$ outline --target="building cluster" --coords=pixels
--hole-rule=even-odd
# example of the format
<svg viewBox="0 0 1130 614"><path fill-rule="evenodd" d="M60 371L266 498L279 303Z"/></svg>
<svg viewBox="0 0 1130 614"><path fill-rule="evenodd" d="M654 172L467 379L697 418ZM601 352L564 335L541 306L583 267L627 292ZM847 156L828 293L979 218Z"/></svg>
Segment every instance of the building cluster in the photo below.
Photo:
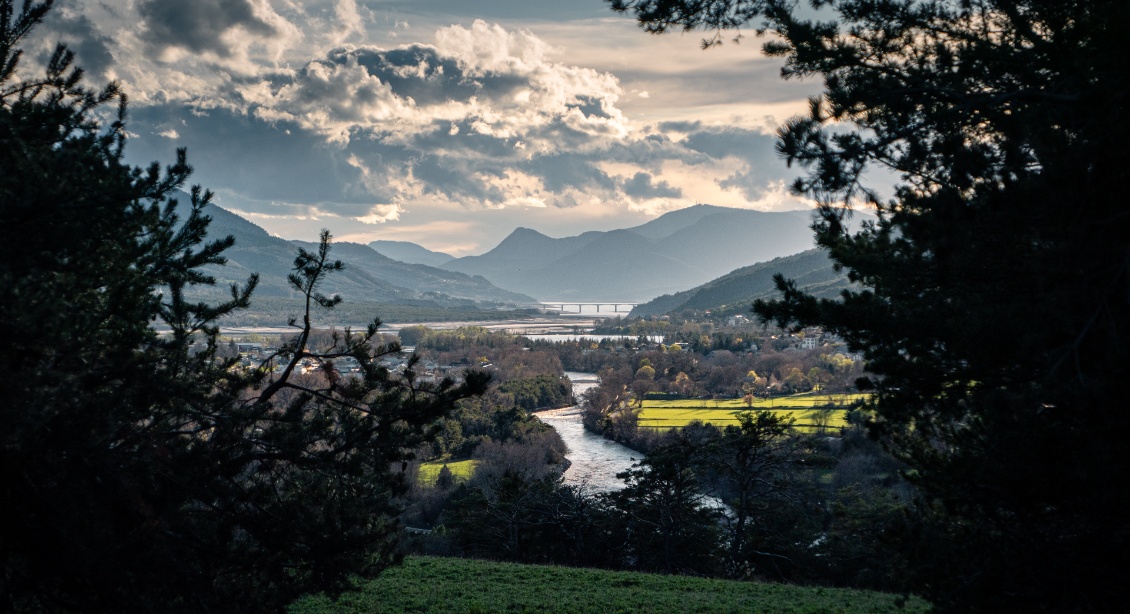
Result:
<svg viewBox="0 0 1130 614"><path fill-rule="evenodd" d="M267 363L267 367L274 371L281 370L285 365L276 356L278 348L256 343L235 343L235 348L239 355L239 364L244 369L260 369ZM321 371L325 364L331 364L335 372L342 376L360 378L362 374L362 365L353 356L342 356L326 362L312 357L303 358L298 362L296 371L301 374L312 374ZM415 381L437 383L448 377L458 382L462 379L462 371L471 365L452 365L440 364L428 359L423 359L416 362L413 369ZM391 372L402 375L407 372L415 348L409 347L399 353L382 356L377 361L378 365L387 369ZM490 369L493 365L487 364L477 365L481 368Z"/></svg>

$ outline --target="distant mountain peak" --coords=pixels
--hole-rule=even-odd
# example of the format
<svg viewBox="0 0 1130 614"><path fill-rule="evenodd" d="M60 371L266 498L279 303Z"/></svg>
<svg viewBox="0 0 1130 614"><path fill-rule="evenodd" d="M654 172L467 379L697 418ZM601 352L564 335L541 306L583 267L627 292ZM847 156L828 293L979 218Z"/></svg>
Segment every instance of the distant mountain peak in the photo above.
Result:
<svg viewBox="0 0 1130 614"><path fill-rule="evenodd" d="M514 230L493 249L491 252L502 251L532 244L540 244L555 241L552 238L533 229L523 227L519 227Z"/></svg>
<svg viewBox="0 0 1130 614"><path fill-rule="evenodd" d="M509 236L512 237L519 237L532 236L544 238L551 238L546 235L536 230L525 227L516 227Z"/></svg>

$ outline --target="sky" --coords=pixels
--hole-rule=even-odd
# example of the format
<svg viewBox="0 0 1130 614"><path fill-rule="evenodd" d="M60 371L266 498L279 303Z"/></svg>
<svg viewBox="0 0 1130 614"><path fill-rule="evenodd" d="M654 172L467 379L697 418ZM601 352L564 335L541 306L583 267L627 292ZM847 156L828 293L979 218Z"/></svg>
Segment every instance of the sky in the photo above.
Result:
<svg viewBox="0 0 1130 614"><path fill-rule="evenodd" d="M458 256L487 252L520 225L554 237L634 226L661 214L700 203L765 210L791 210L810 206L786 189L800 171L788 168L773 148L775 127L806 110L807 97L820 91L818 81L782 81L779 60L763 57L756 36L705 51L699 48L703 33L645 34L628 15L614 14L603 0L61 0L35 37L32 57L44 57L58 40L71 46L92 85L117 80L129 96L127 160L134 164L171 163L178 147L187 147L193 182L215 191L215 202L283 238L314 240L322 227L346 241L402 240Z"/></svg>

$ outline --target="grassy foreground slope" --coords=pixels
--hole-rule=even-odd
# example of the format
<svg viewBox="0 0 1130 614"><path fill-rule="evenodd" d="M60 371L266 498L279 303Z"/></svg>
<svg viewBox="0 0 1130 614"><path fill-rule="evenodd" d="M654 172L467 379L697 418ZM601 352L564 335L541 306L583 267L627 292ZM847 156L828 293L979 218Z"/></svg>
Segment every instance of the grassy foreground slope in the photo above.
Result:
<svg viewBox="0 0 1130 614"><path fill-rule="evenodd" d="M758 612L789 613L924 612L930 609L922 600L911 600L901 609L895 595L845 589L817 588L623 572L502 563L463 559L409 557L404 564L365 584L360 592L343 596L336 604L324 596L309 596L291 605L290 614L316 614L346 612L384 613L399 612L514 612L578 614L591 613L606 614L648 612Z"/></svg>

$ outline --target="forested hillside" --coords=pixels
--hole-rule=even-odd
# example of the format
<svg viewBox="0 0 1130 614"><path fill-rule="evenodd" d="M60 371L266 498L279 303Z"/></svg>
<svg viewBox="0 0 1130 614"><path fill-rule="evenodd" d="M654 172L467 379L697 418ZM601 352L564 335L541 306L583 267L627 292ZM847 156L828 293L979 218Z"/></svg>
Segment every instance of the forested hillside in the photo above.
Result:
<svg viewBox="0 0 1130 614"><path fill-rule="evenodd" d="M781 274L787 278L796 280L798 286L819 297L826 298L835 296L849 284L846 276L842 273L835 271L826 251L814 249L791 256L784 257L738 269L698 287L682 292L658 297L633 309L629 317L641 317L695 311L712 311L717 315L748 312L754 300L774 297L779 294L774 281L774 275Z"/></svg>

